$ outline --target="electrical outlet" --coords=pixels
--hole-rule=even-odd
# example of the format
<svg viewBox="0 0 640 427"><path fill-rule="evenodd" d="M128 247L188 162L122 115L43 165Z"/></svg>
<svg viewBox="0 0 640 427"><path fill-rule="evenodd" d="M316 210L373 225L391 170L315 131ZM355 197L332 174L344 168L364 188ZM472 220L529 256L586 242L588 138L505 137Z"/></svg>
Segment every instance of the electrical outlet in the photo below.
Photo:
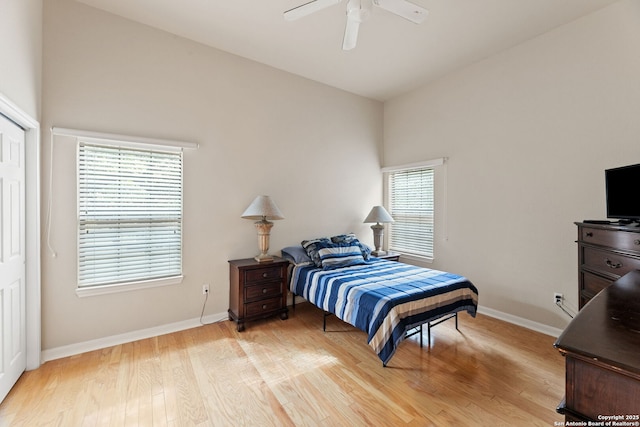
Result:
<svg viewBox="0 0 640 427"><path fill-rule="evenodd" d="M202 291L203 295L208 295L209 291L209 285L210 284L206 283L202 285Z"/></svg>
<svg viewBox="0 0 640 427"><path fill-rule="evenodd" d="M554 304L562 303L564 298L562 293L556 293L558 292L554 293Z"/></svg>

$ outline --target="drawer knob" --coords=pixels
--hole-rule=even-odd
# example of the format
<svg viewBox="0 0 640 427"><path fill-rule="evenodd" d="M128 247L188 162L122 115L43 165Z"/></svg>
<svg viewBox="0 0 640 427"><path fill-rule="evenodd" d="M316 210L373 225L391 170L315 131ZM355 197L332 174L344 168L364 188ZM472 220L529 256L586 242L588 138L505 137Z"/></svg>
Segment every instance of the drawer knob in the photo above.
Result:
<svg viewBox="0 0 640 427"><path fill-rule="evenodd" d="M606 259L605 262L608 267L613 269L617 269L622 267L622 263L618 262L617 263L613 263L610 259Z"/></svg>
<svg viewBox="0 0 640 427"><path fill-rule="evenodd" d="M267 307L267 305L265 304L264 305L263 303L262 308L264 311Z"/></svg>
<svg viewBox="0 0 640 427"><path fill-rule="evenodd" d="M268 273L266 272L265 271L262 275L263 278L267 278L268 277Z"/></svg>
<svg viewBox="0 0 640 427"><path fill-rule="evenodd" d="M587 237L593 237L593 232L586 232L585 235Z"/></svg>
<svg viewBox="0 0 640 427"><path fill-rule="evenodd" d="M267 289L265 288L263 288L262 291L263 294L266 294L267 293Z"/></svg>

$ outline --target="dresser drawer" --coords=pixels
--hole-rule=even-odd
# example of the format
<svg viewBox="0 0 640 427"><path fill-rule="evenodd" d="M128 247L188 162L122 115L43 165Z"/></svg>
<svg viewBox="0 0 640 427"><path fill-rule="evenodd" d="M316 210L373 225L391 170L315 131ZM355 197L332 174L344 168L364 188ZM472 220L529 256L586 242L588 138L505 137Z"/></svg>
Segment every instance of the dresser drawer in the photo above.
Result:
<svg viewBox="0 0 640 427"><path fill-rule="evenodd" d="M640 269L640 259L633 258L607 251L589 247L583 247L582 267L595 271L601 272L608 275L621 276L635 269Z"/></svg>
<svg viewBox="0 0 640 427"><path fill-rule="evenodd" d="M271 266L266 268L254 269L245 271L245 276L244 281L245 285L247 285L258 282L271 280L278 279L282 279L282 270L281 266Z"/></svg>
<svg viewBox="0 0 640 427"><path fill-rule="evenodd" d="M282 282L270 282L272 283L260 284L245 287L245 301L247 302L275 297L278 297L282 295Z"/></svg>
<svg viewBox="0 0 640 427"><path fill-rule="evenodd" d="M282 298L277 297L265 300L249 303L245 304L245 312L247 317L259 315L263 313L266 315L272 314L276 310L282 307Z"/></svg>
<svg viewBox="0 0 640 427"><path fill-rule="evenodd" d="M582 272L581 283L581 296L585 297L587 301L592 298L603 289L610 285L613 281L613 280L605 278L586 272Z"/></svg>
<svg viewBox="0 0 640 427"><path fill-rule="evenodd" d="M585 227L581 229L580 240L585 243L614 248L618 250L640 251L640 233L615 230L609 230Z"/></svg>

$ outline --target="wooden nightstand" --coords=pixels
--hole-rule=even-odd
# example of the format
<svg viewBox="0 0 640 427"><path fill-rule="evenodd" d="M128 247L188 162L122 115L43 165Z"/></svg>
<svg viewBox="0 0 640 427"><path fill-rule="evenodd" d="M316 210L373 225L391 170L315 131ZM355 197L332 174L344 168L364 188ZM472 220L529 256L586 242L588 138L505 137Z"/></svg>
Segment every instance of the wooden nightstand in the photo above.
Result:
<svg viewBox="0 0 640 427"><path fill-rule="evenodd" d="M237 322L237 332L243 331L245 322L268 317L279 314L282 320L288 319L287 296L287 288L286 284L288 261L277 257L271 262L258 263L254 258L246 259L230 260L230 276L229 319Z"/></svg>
<svg viewBox="0 0 640 427"><path fill-rule="evenodd" d="M392 252L388 252L386 253L387 254L375 256L378 258L387 260L392 261L399 261L400 253Z"/></svg>

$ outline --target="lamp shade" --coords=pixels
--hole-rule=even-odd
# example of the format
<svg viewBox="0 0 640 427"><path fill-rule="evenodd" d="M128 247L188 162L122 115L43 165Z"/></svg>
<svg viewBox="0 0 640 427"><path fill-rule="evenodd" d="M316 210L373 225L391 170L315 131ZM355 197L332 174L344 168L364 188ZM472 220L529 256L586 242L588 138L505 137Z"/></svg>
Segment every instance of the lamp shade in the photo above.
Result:
<svg viewBox="0 0 640 427"><path fill-rule="evenodd" d="M270 197L262 195L263 196L257 196L244 212L241 217L247 219L251 219L260 220L264 219L271 220L281 220L285 218L282 213Z"/></svg>
<svg viewBox="0 0 640 427"><path fill-rule="evenodd" d="M383 206L374 206L364 221L364 223L393 223L394 221L392 217L388 212Z"/></svg>

